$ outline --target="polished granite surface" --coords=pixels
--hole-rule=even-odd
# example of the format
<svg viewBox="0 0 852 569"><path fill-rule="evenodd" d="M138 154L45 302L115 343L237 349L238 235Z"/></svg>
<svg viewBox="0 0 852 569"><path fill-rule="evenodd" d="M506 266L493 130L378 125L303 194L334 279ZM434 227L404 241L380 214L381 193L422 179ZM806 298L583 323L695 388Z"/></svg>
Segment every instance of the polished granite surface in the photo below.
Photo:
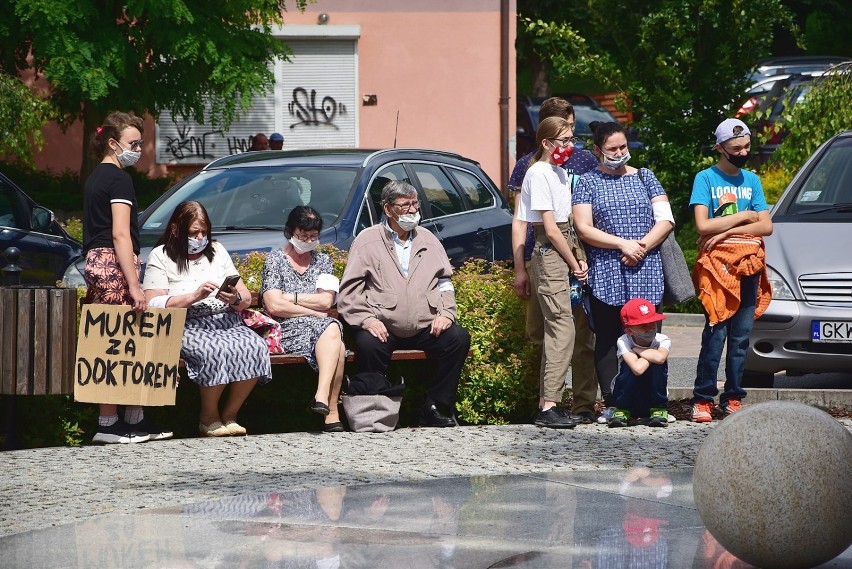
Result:
<svg viewBox="0 0 852 569"><path fill-rule="evenodd" d="M696 511L692 495L692 469L630 469L534 475L483 476L439 479L417 482L356 485L293 491L284 488L176 507L146 510L135 515L102 515L76 523L0 537L0 567L5 568L297 568L335 569L362 568L636 568L676 568L751 567L728 556L706 531ZM823 567L852 567L851 548Z"/></svg>

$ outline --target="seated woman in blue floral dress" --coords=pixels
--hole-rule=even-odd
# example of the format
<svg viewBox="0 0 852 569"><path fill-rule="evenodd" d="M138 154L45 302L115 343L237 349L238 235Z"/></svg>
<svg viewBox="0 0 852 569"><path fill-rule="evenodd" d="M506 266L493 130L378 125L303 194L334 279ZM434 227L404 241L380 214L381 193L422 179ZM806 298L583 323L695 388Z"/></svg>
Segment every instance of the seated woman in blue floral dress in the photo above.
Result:
<svg viewBox="0 0 852 569"><path fill-rule="evenodd" d="M340 432L344 430L339 417L338 402L343 376L345 350L342 339L342 325L338 319L329 316L328 312L334 304L339 287L339 279L333 275L333 265L328 255L314 251L319 242L319 236L323 223L320 215L313 207L297 206L289 214L284 230L287 243L280 249L270 251L263 269L261 296L265 311L282 323L283 347L287 353L304 356L311 367L318 372L318 387L311 405L312 410L324 416L323 432Z"/></svg>

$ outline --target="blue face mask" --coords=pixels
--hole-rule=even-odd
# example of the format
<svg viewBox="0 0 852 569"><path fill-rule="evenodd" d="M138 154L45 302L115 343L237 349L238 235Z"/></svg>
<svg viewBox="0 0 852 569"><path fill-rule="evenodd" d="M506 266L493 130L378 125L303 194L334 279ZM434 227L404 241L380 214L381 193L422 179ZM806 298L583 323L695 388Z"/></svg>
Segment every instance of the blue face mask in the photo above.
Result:
<svg viewBox="0 0 852 569"><path fill-rule="evenodd" d="M188 238L188 254L196 254L202 252L207 247L208 243L208 238L205 236L200 239Z"/></svg>

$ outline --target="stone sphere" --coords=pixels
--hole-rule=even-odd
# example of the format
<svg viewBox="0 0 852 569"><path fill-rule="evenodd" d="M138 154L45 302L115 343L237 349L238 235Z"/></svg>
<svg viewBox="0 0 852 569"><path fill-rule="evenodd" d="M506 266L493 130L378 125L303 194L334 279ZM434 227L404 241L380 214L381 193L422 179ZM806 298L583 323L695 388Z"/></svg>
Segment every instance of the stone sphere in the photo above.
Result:
<svg viewBox="0 0 852 569"><path fill-rule="evenodd" d="M759 567L789 569L813 567L839 556L852 542L852 434L836 420L820 410L795 402L774 401L746 406L713 428L699 450L694 469L693 488L696 507L705 526L721 545L738 558Z"/></svg>

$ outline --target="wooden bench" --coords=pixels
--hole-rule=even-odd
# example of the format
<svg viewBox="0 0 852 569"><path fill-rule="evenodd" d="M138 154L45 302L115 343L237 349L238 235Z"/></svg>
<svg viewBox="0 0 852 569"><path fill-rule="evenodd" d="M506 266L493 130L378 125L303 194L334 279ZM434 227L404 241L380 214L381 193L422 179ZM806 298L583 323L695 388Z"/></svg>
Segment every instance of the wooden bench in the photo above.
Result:
<svg viewBox="0 0 852 569"><path fill-rule="evenodd" d="M404 361L425 360L427 357L425 352L420 350L395 350L392 354L391 361ZM270 358L272 365L282 365L306 363L304 356L288 354L271 354ZM249 308L262 308L258 293L252 292L252 301ZM356 361L356 354L347 349L346 361L350 363ZM330 316L340 319L335 308L328 312ZM181 367L184 363L181 359Z"/></svg>

